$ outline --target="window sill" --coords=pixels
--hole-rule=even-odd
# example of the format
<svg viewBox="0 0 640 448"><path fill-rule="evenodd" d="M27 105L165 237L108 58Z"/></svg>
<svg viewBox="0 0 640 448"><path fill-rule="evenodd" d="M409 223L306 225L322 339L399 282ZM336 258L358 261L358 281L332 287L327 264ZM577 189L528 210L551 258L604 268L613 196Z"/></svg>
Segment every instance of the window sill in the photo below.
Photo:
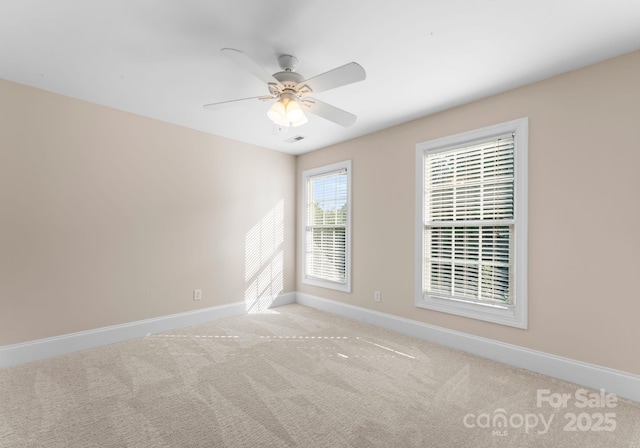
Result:
<svg viewBox="0 0 640 448"><path fill-rule="evenodd" d="M351 288L349 283L342 283L308 277L304 277L302 280L302 284L325 288L339 291L349 293L351 293Z"/></svg>
<svg viewBox="0 0 640 448"><path fill-rule="evenodd" d="M416 299L416 306L422 308L456 315L523 329L527 329L527 321L526 310L510 305L496 305L472 302L428 295L427 296Z"/></svg>

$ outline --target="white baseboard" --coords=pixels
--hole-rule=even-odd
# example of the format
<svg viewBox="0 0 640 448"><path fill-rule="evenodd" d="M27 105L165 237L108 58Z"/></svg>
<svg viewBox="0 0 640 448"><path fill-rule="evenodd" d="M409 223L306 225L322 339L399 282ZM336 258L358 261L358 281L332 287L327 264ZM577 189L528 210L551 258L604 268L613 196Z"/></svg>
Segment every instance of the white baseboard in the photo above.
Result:
<svg viewBox="0 0 640 448"><path fill-rule="evenodd" d="M640 376L612 369L517 346L371 310L302 293L289 292L274 298L271 308L296 303L371 324L518 367L595 389L604 389L621 397L640 402ZM246 302L236 302L230 304L91 330L0 347L0 368L7 367L145 336L151 334L187 327L230 317L246 314Z"/></svg>
<svg viewBox="0 0 640 448"><path fill-rule="evenodd" d="M303 293L296 293L297 303L395 331L514 366L546 375L597 390L601 389L640 403L640 376L629 373L571 359L460 332L351 305Z"/></svg>
<svg viewBox="0 0 640 448"><path fill-rule="evenodd" d="M247 307L245 302L236 302L228 304L128 323L26 342L0 347L0 368L7 367L66 354L141 337L151 334L164 332L201 324L224 318L238 316L247 313ZM272 307L295 303L296 294L291 292L280 295L273 299Z"/></svg>
<svg viewBox="0 0 640 448"><path fill-rule="evenodd" d="M269 308L274 308L290 304L296 303L297 292L290 292L288 293L284 293L279 295L273 299L271 304Z"/></svg>

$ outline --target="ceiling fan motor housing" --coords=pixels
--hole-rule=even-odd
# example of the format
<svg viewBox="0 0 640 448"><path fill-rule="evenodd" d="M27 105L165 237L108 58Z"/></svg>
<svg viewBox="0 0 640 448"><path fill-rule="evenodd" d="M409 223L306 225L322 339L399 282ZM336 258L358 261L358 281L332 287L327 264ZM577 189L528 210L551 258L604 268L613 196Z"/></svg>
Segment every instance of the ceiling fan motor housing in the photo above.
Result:
<svg viewBox="0 0 640 448"><path fill-rule="evenodd" d="M293 84L294 86L304 80L303 76L298 73L288 71L284 71L273 74L273 77L276 79L287 88L287 84Z"/></svg>
<svg viewBox="0 0 640 448"><path fill-rule="evenodd" d="M273 74L273 77L282 85L281 90L277 93L282 93L287 92L297 96L296 86L304 80L303 76L298 73L290 71L284 71ZM273 90L270 85L270 90L273 95L274 91ZM275 90L279 90L276 86Z"/></svg>

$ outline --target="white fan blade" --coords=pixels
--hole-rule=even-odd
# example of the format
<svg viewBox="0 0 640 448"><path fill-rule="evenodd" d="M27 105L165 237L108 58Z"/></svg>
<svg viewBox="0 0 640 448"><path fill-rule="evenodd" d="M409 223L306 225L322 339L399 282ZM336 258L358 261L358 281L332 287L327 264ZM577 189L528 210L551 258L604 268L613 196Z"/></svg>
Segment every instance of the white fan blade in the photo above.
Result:
<svg viewBox="0 0 640 448"><path fill-rule="evenodd" d="M273 99L272 97L256 96L257 97L252 97L239 99L207 104L202 107L207 110L217 110L225 107L237 105L252 100L261 100L263 101Z"/></svg>
<svg viewBox="0 0 640 448"><path fill-rule="evenodd" d="M340 125L344 127L348 127L355 123L357 117L353 114L321 101L314 98L305 98L299 103L310 112L316 115Z"/></svg>
<svg viewBox="0 0 640 448"><path fill-rule="evenodd" d="M362 66L354 62L352 62L342 66L311 78L300 83L297 87L299 93L305 94L305 88L310 89L311 93L315 93L325 91L364 80L366 77L366 73Z"/></svg>
<svg viewBox="0 0 640 448"><path fill-rule="evenodd" d="M235 63L239 66L250 72L262 81L268 84L273 84L280 85L280 82L267 72L251 58L244 53L242 51L230 48L224 48L220 50Z"/></svg>

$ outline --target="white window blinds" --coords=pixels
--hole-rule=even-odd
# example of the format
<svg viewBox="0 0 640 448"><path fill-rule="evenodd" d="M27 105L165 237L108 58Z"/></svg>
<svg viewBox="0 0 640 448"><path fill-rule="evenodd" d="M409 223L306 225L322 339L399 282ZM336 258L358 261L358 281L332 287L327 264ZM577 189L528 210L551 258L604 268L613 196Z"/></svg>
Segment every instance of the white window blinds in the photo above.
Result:
<svg viewBox="0 0 640 448"><path fill-rule="evenodd" d="M306 237L305 274L306 278L312 278L345 284L347 279L347 233L349 200L348 195L348 177L347 168L309 176L305 179L307 183L306 212Z"/></svg>
<svg viewBox="0 0 640 448"><path fill-rule="evenodd" d="M424 209L425 213L424 220L424 293L465 300L511 304L513 295L511 291L512 281L514 217L514 138L511 133L483 143L426 154L424 158Z"/></svg>

